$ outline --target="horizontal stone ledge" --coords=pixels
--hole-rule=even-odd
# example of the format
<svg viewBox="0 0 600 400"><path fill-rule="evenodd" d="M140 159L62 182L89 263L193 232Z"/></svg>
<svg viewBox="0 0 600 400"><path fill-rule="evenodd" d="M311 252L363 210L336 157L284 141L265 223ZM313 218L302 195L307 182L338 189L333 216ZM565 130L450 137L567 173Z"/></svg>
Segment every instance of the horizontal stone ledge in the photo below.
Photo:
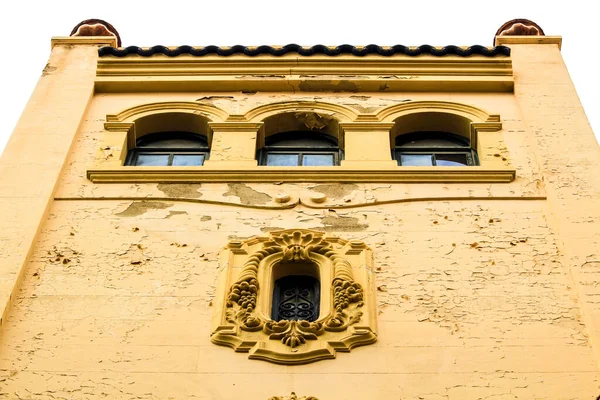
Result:
<svg viewBox="0 0 600 400"><path fill-rule="evenodd" d="M397 167L386 169L352 169L341 167L269 167L265 166L241 169L220 169L201 167L125 167L95 168L87 170L87 178L96 183L142 183L147 182L158 183L235 182L356 182L373 183L377 182L394 183L509 183L515 179L516 170L508 168L464 167Z"/></svg>
<svg viewBox="0 0 600 400"><path fill-rule="evenodd" d="M95 89L96 93L151 92L195 92L199 91L214 92L344 92L352 93L367 92L514 92L514 81L512 76L447 76L403 75L386 78L377 77L379 76L306 78L298 75L286 75L271 77L250 75L239 77L223 75L217 76L202 76L185 75L181 76L100 76L96 78Z"/></svg>

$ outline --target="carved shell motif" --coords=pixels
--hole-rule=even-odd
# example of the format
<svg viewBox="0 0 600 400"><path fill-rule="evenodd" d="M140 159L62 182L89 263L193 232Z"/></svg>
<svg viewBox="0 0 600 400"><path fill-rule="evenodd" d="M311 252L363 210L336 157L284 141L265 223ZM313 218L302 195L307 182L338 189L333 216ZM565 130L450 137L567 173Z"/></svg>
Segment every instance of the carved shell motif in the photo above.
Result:
<svg viewBox="0 0 600 400"><path fill-rule="evenodd" d="M265 243L265 247L279 246L283 252L283 256L282 261L297 262L309 260L309 253L314 246L319 245L322 241L322 235L316 235L313 233L309 233L298 231L294 231L291 235L287 233L283 233L280 235L272 235L272 241Z"/></svg>

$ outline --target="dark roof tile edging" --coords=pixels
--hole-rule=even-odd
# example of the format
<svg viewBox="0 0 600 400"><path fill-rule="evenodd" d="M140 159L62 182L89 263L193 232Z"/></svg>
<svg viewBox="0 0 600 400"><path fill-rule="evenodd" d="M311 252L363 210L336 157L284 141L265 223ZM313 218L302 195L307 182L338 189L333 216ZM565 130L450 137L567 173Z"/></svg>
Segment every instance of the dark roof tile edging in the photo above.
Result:
<svg viewBox="0 0 600 400"><path fill-rule="evenodd" d="M240 45L223 48L217 46L195 47L185 45L172 49L160 45L147 48L142 48L135 46L130 46L125 48L103 47L99 49L99 56L109 56L123 57L133 54L145 57L161 54L171 57L182 55L203 56L208 55L229 56L237 54L242 54L248 56L255 56L265 54L280 56L290 53L297 53L303 56L308 56L319 54L330 56L336 56L342 54L349 54L360 57L372 54L377 54L383 56L391 56L397 54L403 54L409 56L415 56L426 54L437 56L455 55L463 57L474 55L480 55L488 57L493 57L497 55L510 56L510 48L505 46L496 46L491 49L480 45L469 46L467 49L452 45L439 48L428 45L423 45L411 48L406 46L400 45L384 48L377 45L369 45L362 47L358 47L350 45L341 45L334 48L322 45L316 45L308 48L294 44L290 44L285 46L276 48L265 45L251 48Z"/></svg>

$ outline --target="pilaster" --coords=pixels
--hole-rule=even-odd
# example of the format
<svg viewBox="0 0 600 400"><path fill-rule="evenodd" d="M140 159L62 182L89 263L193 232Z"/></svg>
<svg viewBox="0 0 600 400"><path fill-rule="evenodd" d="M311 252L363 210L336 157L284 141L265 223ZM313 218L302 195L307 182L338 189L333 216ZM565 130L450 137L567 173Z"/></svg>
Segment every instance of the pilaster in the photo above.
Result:
<svg viewBox="0 0 600 400"><path fill-rule="evenodd" d="M341 163L342 166L361 168L393 168L397 167L397 162L392 159L391 155L390 132L395 123L367 122L352 122L350 123L339 123L344 132L344 159ZM368 143L368 147L364 145Z"/></svg>
<svg viewBox="0 0 600 400"><path fill-rule="evenodd" d="M210 158L204 165L216 168L239 167L248 167L257 165L256 155L257 137L264 123L232 122L212 122L208 124L212 130L212 140Z"/></svg>
<svg viewBox="0 0 600 400"><path fill-rule="evenodd" d="M94 92L94 81L99 45L116 44L114 37L72 37L52 39L52 49L48 63L7 145L0 162L0 253L4 255L0 263L0 312L3 320L9 308L12 295L17 288L32 250L36 243L36 237L51 205L58 179L88 104Z"/></svg>
<svg viewBox="0 0 600 400"><path fill-rule="evenodd" d="M547 214L550 223L555 227L566 275L581 307L581 314L594 349L596 361L600 361L600 260L600 208L597 203L600 196L600 175L595 172L600 164L600 156L597 143L560 53L559 43L536 36L535 40L523 38L520 42L513 40L511 46L515 76L515 95L529 134L536 145L537 158L546 188L548 200Z"/></svg>

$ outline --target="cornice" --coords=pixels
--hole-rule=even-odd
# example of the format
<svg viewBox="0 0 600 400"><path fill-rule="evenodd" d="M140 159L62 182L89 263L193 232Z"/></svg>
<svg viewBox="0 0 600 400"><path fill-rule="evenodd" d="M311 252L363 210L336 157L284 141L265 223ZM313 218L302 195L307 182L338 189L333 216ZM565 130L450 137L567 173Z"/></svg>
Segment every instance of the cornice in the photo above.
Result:
<svg viewBox="0 0 600 400"><path fill-rule="evenodd" d="M364 92L424 91L509 92L513 90L514 83L511 57L504 55L489 57L481 55L461 56L452 54L442 57L424 53L418 57L402 54L387 56L372 54L359 57L349 54L341 54L335 57L319 54L308 57L300 56L295 52L278 56L263 54L250 57L242 54L228 56L208 55L198 57L187 54L174 57L161 54L150 57L133 55L125 57L99 57L95 89L99 92L182 91L211 91L216 92L231 91Z"/></svg>
<svg viewBox="0 0 600 400"><path fill-rule="evenodd" d="M186 45L177 47L170 47L159 45L148 48L143 48L136 46L131 46L124 48L106 47L99 49L99 56L125 57L131 55L136 55L144 57L150 57L160 54L172 57L177 57L183 55L191 55L197 57L209 55L228 56L241 54L251 57L266 54L278 56L294 53L303 56L312 56L318 54L330 56L337 56L345 54L361 57L371 54L376 54L382 56L389 56L400 54L411 56L419 56L425 54L436 56L456 55L462 57L469 57L473 55L481 55L487 57L494 57L499 55L510 56L510 49L504 46L488 47L477 45L465 47L451 45L442 47L436 47L428 45L423 45L416 47L412 47L400 45L390 46L369 45L365 46L342 45L336 46L317 45L309 47L305 47L295 44L289 44L284 46L249 46L237 45L230 47L221 47L213 45L201 47L195 47Z"/></svg>
<svg viewBox="0 0 600 400"><path fill-rule="evenodd" d="M508 183L515 179L515 170L510 168L463 167L399 167L387 169L363 169L336 167L315 168L311 167L278 168L268 167L257 167L241 169L221 169L202 167L191 168L187 167L128 167L99 167L88 169L87 176L93 183L140 183L149 182L153 183L204 182L230 182L234 181L255 182L368 182L403 183Z"/></svg>

